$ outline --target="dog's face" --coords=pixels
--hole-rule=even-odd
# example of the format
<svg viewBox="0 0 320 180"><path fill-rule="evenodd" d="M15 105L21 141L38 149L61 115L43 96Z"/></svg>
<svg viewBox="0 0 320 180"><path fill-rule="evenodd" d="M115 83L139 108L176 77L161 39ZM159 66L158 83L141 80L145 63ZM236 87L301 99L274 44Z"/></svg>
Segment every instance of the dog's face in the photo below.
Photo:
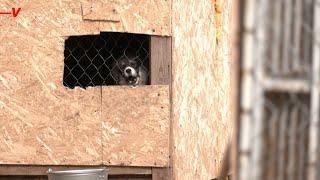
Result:
<svg viewBox="0 0 320 180"><path fill-rule="evenodd" d="M139 79L139 59L138 57L130 56L123 56L122 58L118 59L117 63L122 75L126 81L129 85L136 85Z"/></svg>

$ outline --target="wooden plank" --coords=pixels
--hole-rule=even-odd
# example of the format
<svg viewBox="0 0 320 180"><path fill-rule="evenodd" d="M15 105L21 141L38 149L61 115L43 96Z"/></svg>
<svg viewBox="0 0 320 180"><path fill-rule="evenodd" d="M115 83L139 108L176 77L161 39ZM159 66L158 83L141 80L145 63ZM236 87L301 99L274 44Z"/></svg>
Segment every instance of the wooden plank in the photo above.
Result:
<svg viewBox="0 0 320 180"><path fill-rule="evenodd" d="M0 176L0 180L48 180L48 177L46 176Z"/></svg>
<svg viewBox="0 0 320 180"><path fill-rule="evenodd" d="M48 177L46 176L0 176L0 180L48 180ZM131 175L127 176L110 176L109 175L108 180L151 180L151 177L149 176L134 176Z"/></svg>
<svg viewBox="0 0 320 180"><path fill-rule="evenodd" d="M108 180L151 180L151 178L149 177L108 177Z"/></svg>
<svg viewBox="0 0 320 180"><path fill-rule="evenodd" d="M172 179L211 179L218 176L222 166L222 161L225 153L225 149L230 142L233 128L233 123L231 115L231 84L230 71L231 67L229 47L230 38L229 34L230 30L229 24L231 1L227 0L212 1L200 0L196 2L193 0L174 0L173 6L172 71L172 142ZM216 17L216 8L219 12L220 16ZM221 5L215 6L216 1Z"/></svg>
<svg viewBox="0 0 320 180"><path fill-rule="evenodd" d="M152 180L167 180L171 179L169 177L169 168L152 168Z"/></svg>
<svg viewBox="0 0 320 180"><path fill-rule="evenodd" d="M169 37L151 36L150 45L150 62L151 76L150 74L151 80L151 84L154 85L169 85L170 81L171 71L171 38Z"/></svg>
<svg viewBox="0 0 320 180"><path fill-rule="evenodd" d="M99 168L104 167L108 169L108 174L111 175L151 175L152 171L151 167L131 167L101 166L49 166L23 165L0 165L0 176L43 176L47 175L47 172L49 168L50 168L56 171L61 170L83 169L92 168Z"/></svg>
<svg viewBox="0 0 320 180"><path fill-rule="evenodd" d="M171 0L150 0L146 1L136 0L121 0L117 1L109 0L108 1L102 0L82 0L83 20L96 21L100 22L100 31L113 31L128 32L157 35L168 36L171 34Z"/></svg>
<svg viewBox="0 0 320 180"><path fill-rule="evenodd" d="M128 87L102 87L102 126L103 130L102 134L103 154L103 163L106 165L118 165L141 166L159 166L161 167L168 166L169 156L169 104L169 86L163 85L154 85L150 86Z"/></svg>

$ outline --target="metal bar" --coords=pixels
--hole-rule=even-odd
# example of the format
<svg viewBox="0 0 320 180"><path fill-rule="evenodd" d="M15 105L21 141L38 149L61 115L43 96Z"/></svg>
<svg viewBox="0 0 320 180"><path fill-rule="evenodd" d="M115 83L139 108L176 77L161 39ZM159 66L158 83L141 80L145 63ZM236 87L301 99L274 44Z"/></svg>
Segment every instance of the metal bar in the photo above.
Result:
<svg viewBox="0 0 320 180"><path fill-rule="evenodd" d="M320 17L320 0L316 0L314 7L314 13L313 18L314 16L313 41L313 60L312 65L313 69L312 71L313 77L311 95L311 114L309 136L309 143L308 174L308 180L314 180L319 179L317 176L317 167L318 153L317 155L318 149L318 139L320 134L319 131L319 124L320 94L319 83L320 85L320 44L318 43L320 39L319 31L320 29L320 22L318 18Z"/></svg>
<svg viewBox="0 0 320 180"><path fill-rule="evenodd" d="M293 70L295 71L299 71L303 70L300 58L300 43L301 37L302 19L302 4L303 6L302 0L295 0L294 15L295 16L293 16L295 20L294 21L294 51L295 53L293 55Z"/></svg>
<svg viewBox="0 0 320 180"><path fill-rule="evenodd" d="M304 0L303 7L303 14L302 12L303 20L302 22L303 24L302 28L303 26L302 40L303 38L302 44L302 48L301 46L303 56L302 57L302 67L307 67L305 68L306 74L308 75L308 79L312 77L312 70L311 66L312 62L312 55L311 57L312 51L312 37L313 35L311 31L312 31L312 19L313 5L312 1L315 1L313 0Z"/></svg>
<svg viewBox="0 0 320 180"><path fill-rule="evenodd" d="M310 85L309 81L302 79L293 79L275 78L264 78L262 82L262 84L265 90L268 91L288 92L293 93L309 93L310 91Z"/></svg>
<svg viewBox="0 0 320 180"><path fill-rule="evenodd" d="M264 66L267 59L266 54L267 50L266 43L266 31L267 21L261 21L260 19L265 17L268 13L269 1L267 0L260 0L257 4L257 8L263 8L259 11L254 11L257 13L256 16L257 18L255 23L257 28L256 31L256 49L252 51L255 53L254 56L255 68L253 69L254 77L254 84L253 99L252 99L255 103L253 107L253 117L252 122L254 126L252 130L253 134L260 134L263 130L263 126L264 96L263 87L261 83L264 76ZM262 177L263 167L262 159L264 146L263 140L264 138L263 136L259 136L252 139L252 155L251 168L252 174L251 179L256 180L254 179L259 179Z"/></svg>
<svg viewBox="0 0 320 180"><path fill-rule="evenodd" d="M276 157L277 149L277 137L279 133L278 132L279 115L279 109L272 104L273 103L269 103L265 105L267 105L268 109L270 109L270 115L271 117L269 119L270 123L269 130L269 136L271 143L270 144L268 156L270 157L266 158L267 162L267 167L269 170L266 179L275 179L276 173L276 166L274 165L276 161L275 162L274 158L268 158L271 157Z"/></svg>
<svg viewBox="0 0 320 180"><path fill-rule="evenodd" d="M250 132L252 128L252 119L251 112L253 105L251 95L253 88L253 76L252 72L253 68L253 56L252 50L254 46L254 18L255 0L244 0L244 7L243 32L243 43L242 45L243 49L241 65L241 74L242 80L241 89L240 106L241 110L240 115L240 120L239 124L241 124L240 129L239 136L239 159L238 180L247 180L250 174L250 163L251 157Z"/></svg>
<svg viewBox="0 0 320 180"><path fill-rule="evenodd" d="M296 150L297 144L296 146L297 136L297 126L299 118L299 109L298 104L295 104L290 113L289 132L289 138L288 140L289 144L288 153L289 157L287 169L288 179L292 180L296 179L295 173L296 161Z"/></svg>
<svg viewBox="0 0 320 180"><path fill-rule="evenodd" d="M305 121L309 121L309 119L305 118L305 116L306 110L305 112L303 108L301 108L300 115L299 135L300 135L298 140L299 142L299 149L298 160L299 158L298 166L297 179L300 180L305 180L305 172L306 166L305 168L306 160L305 162L306 156L305 158L306 152L306 138L305 138L307 133L309 133L305 131L306 127Z"/></svg>
<svg viewBox="0 0 320 180"><path fill-rule="evenodd" d="M281 35L281 9L282 11L281 7L282 1L278 0L274 0L273 4L274 12L274 18L272 26L273 30L273 34L272 39L273 44L271 48L272 48L272 54L271 59L272 63L272 74L279 75L280 69L279 65L281 61L280 60L281 38L280 33Z"/></svg>
<svg viewBox="0 0 320 180"><path fill-rule="evenodd" d="M277 180L284 180L285 174L284 175L285 169L285 164L286 166L285 157L285 149L286 141L285 143L286 135L286 131L288 115L289 108L287 104L284 104L284 105L281 110L281 114L279 119L280 123L279 131L279 135L278 154L278 168L277 172L278 172L277 176Z"/></svg>
<svg viewBox="0 0 320 180"><path fill-rule="evenodd" d="M291 0L285 0L284 13L284 25L282 26L284 31L283 38L283 44L284 42L282 49L283 58L282 61L283 71L284 75L288 75L288 73L290 73L290 56L291 30L291 9L292 7Z"/></svg>

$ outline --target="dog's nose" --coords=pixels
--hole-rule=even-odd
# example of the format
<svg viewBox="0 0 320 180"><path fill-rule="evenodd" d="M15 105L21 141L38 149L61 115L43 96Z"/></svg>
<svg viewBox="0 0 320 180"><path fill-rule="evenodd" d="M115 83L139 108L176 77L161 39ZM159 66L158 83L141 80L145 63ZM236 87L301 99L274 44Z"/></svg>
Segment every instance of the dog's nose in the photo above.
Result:
<svg viewBox="0 0 320 180"><path fill-rule="evenodd" d="M131 73L131 69L129 68L124 71L129 74Z"/></svg>

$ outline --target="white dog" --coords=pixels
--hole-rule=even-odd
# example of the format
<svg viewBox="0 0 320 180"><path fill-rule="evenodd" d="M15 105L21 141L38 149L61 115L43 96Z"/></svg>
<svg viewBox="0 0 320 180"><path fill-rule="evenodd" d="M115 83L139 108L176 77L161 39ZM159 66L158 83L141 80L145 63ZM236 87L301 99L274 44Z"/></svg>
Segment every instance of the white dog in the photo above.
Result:
<svg viewBox="0 0 320 180"><path fill-rule="evenodd" d="M132 86L141 85L146 85L148 82L148 75L145 69L144 69L138 56L134 56L133 54L125 54L122 56L114 62L112 67L111 74L116 81L118 85L134 85Z"/></svg>

